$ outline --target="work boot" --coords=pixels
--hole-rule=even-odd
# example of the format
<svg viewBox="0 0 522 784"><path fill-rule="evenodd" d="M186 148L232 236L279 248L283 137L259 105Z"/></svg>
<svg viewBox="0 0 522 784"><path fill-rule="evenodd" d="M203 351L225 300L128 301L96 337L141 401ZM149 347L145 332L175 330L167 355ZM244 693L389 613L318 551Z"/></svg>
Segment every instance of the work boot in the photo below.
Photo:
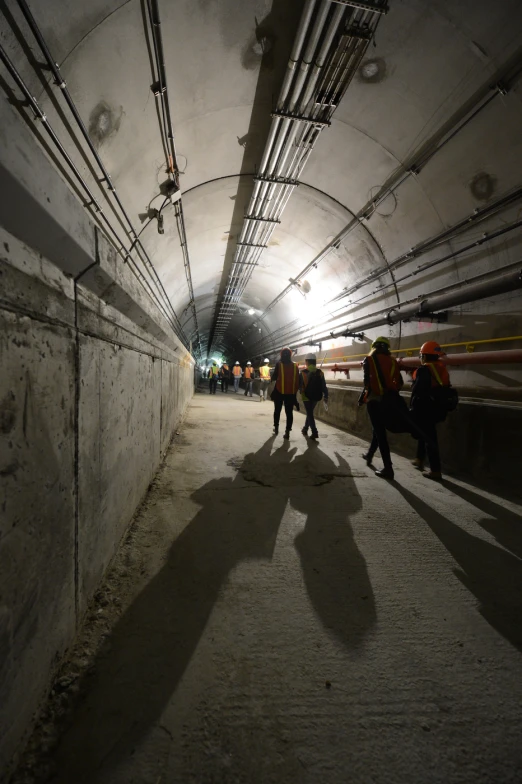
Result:
<svg viewBox="0 0 522 784"><path fill-rule="evenodd" d="M423 476L434 481L441 482L442 480L442 476L441 472L435 472L430 470L430 471L424 474L423 475Z"/></svg>
<svg viewBox="0 0 522 784"><path fill-rule="evenodd" d="M288 430L286 431L285 432L283 437L285 440L289 440L290 436L290 432Z"/></svg>
<svg viewBox="0 0 522 784"><path fill-rule="evenodd" d="M276 436L278 435L279 430L278 426L274 425L273 431Z"/></svg>
<svg viewBox="0 0 522 784"><path fill-rule="evenodd" d="M301 430L301 432L306 438L308 435L308 429L305 427L304 426Z"/></svg>
<svg viewBox="0 0 522 784"><path fill-rule="evenodd" d="M394 472L392 466L386 466L381 469L376 471L375 470L375 475L381 478L392 480L394 479Z"/></svg>
<svg viewBox="0 0 522 784"><path fill-rule="evenodd" d="M373 457L374 455L368 451L368 452L363 454L362 456L363 458L366 462L367 466L371 466L373 462Z"/></svg>
<svg viewBox="0 0 522 784"><path fill-rule="evenodd" d="M316 433L312 433L310 437L313 440L318 440L319 437L318 432L314 432Z"/></svg>
<svg viewBox="0 0 522 784"><path fill-rule="evenodd" d="M424 469L424 461L420 458L416 458L412 461L412 465L417 469L421 471Z"/></svg>

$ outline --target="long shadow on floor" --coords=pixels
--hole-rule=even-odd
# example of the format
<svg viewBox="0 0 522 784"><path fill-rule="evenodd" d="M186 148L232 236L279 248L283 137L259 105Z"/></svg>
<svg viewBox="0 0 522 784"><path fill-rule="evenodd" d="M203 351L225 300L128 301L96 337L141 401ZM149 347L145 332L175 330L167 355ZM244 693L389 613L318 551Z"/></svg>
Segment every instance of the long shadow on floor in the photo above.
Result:
<svg viewBox="0 0 522 784"><path fill-rule="evenodd" d="M121 617L97 659L94 673L82 686L83 697L53 757L55 773L50 781L66 784L110 780L121 761L128 759L152 725L159 720L191 660L219 594L231 570L246 559L272 559L280 524L290 497L294 505L308 515L306 529L297 541L310 598L322 621L349 646L357 646L375 617L373 598L363 560L356 547L346 515L361 504L345 465L339 458L339 467L319 450L293 461L295 450L286 442L272 453L273 437L258 452L247 455L239 466L236 477L211 480L190 496L202 507L172 544L164 565ZM325 493L333 494L334 502L327 502Z"/></svg>
<svg viewBox="0 0 522 784"><path fill-rule="evenodd" d="M227 575L240 562L246 559L271 559L279 526L287 504L287 493L276 490L270 493L246 480L241 469L235 478L220 478L208 482L190 496L202 507L172 544L164 566L137 597L118 622L96 662L95 674L85 687L85 696L55 754L56 776L50 780L66 784L89 782L103 770L107 776L120 759L127 757L170 700L193 655ZM272 437L254 454L246 455L242 468L266 471L269 464L274 462L273 472L284 476L294 452L278 450L271 455Z"/></svg>
<svg viewBox="0 0 522 784"><path fill-rule="evenodd" d="M294 460L294 466L302 466L303 473L310 469L321 484L320 488L301 486L291 490L290 501L292 506L307 516L304 530L295 538L295 545L300 557L304 580L312 606L326 629L351 650L361 649L366 636L376 622L375 600L364 557L358 549L349 520L349 515L362 507L362 501L354 483L348 463L336 452L337 464L327 455L318 448L313 446Z"/></svg>
<svg viewBox="0 0 522 784"><path fill-rule="evenodd" d="M454 573L466 588L475 595L479 602L479 611L486 621L513 645L522 651L522 560L503 549L472 535L442 515L395 481L394 486L417 513L428 525L456 561L460 568L453 569Z"/></svg>
<svg viewBox="0 0 522 784"><path fill-rule="evenodd" d="M494 537L504 547L522 559L522 517L509 509L473 491L468 486L464 487L445 478L444 486L473 506L479 509L490 517L477 521L480 526Z"/></svg>

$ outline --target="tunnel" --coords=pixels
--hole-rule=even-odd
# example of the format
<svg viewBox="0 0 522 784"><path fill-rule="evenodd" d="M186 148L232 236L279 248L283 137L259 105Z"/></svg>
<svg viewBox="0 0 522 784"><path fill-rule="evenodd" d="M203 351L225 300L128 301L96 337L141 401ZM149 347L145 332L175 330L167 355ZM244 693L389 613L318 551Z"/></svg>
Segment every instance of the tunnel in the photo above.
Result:
<svg viewBox="0 0 522 784"><path fill-rule="evenodd" d="M515 0L94 0L0 0L0 781L13 784L511 784L522 781L522 4Z"/></svg>

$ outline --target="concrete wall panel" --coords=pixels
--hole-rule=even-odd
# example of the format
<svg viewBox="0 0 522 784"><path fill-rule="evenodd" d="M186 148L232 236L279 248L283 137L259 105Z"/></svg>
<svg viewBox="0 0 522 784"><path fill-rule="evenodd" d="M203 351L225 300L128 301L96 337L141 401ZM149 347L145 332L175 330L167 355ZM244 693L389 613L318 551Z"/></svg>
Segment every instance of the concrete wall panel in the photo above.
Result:
<svg viewBox="0 0 522 784"><path fill-rule="evenodd" d="M0 712L0 771L4 760L2 752L12 752L48 683L49 671L74 634L74 369L73 336L68 328L38 322L28 317L0 309Z"/></svg>
<svg viewBox="0 0 522 784"><path fill-rule="evenodd" d="M160 453L160 360L91 338L81 338L80 365L81 380L79 414L80 447L79 462L79 528L80 610L84 609L108 565L133 513L147 489L158 465Z"/></svg>
<svg viewBox="0 0 522 784"><path fill-rule="evenodd" d="M76 626L93 595L159 465L164 450L193 393L193 362L174 334L166 344L88 290L83 290L44 258L2 229L0 238L0 498L0 777L3 781L45 695L61 657L73 640ZM118 284L124 292L125 279Z"/></svg>

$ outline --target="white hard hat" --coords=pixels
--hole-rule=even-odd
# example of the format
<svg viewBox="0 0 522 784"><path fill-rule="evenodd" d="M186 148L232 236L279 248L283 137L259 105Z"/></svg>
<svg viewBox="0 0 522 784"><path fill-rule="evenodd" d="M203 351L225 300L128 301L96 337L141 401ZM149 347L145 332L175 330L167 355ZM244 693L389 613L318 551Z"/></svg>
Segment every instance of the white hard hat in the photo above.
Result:
<svg viewBox="0 0 522 784"><path fill-rule="evenodd" d="M239 361L236 361L235 364L238 365L240 364Z"/></svg>
<svg viewBox="0 0 522 784"><path fill-rule="evenodd" d="M267 358L265 358L264 361L264 363L269 363L269 359Z"/></svg>
<svg viewBox="0 0 522 784"><path fill-rule="evenodd" d="M247 365L251 365L251 362L249 361L248 360Z"/></svg>
<svg viewBox="0 0 522 784"><path fill-rule="evenodd" d="M305 358L306 361L316 362L316 355L312 353L308 354L307 354Z"/></svg>

